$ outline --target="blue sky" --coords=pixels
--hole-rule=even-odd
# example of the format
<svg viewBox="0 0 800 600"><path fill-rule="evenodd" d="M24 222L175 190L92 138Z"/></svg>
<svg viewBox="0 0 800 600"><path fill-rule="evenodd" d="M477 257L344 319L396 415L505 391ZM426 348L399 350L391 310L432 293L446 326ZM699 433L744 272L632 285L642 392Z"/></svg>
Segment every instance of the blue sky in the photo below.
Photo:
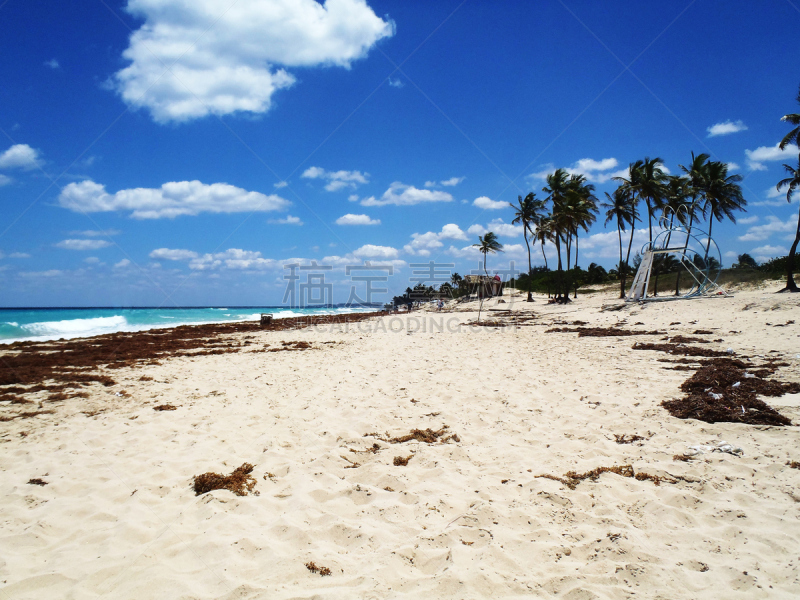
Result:
<svg viewBox="0 0 800 600"><path fill-rule="evenodd" d="M452 263L462 275L477 268L479 257L471 247L481 232L494 230L509 251L488 262L497 269L528 262L523 240L506 204L533 190L542 198L543 174L559 166L586 173L602 198L616 186L610 179L644 156L661 156L672 174L695 153L706 152L743 175L748 211L738 222L713 225L726 265L743 251L762 259L787 253L798 209L772 191L784 172L780 164L797 160L797 148L781 153L774 147L788 129L779 117L797 110L799 6L786 0L652 3L628 2L511 2L312 0L105 0L77 3L7 0L0 9L0 306L273 305L284 300L286 262L327 264L336 302L346 301L353 284L362 297L365 283L353 283L344 268L349 265L392 266L387 288L396 294L408 286L418 263ZM616 263L616 231L600 220L581 242L581 262ZM544 263L538 247L533 264Z"/></svg>

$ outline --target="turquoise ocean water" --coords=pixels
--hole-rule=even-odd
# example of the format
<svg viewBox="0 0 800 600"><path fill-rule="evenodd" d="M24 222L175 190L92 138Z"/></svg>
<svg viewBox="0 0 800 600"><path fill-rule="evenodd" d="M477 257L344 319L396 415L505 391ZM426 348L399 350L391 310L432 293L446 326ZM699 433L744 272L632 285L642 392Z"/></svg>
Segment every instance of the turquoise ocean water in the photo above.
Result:
<svg viewBox="0 0 800 600"><path fill-rule="evenodd" d="M260 313L271 313L277 318L374 311L372 307L308 308L263 307L209 307L203 308L36 308L0 309L0 344L29 340L41 341L54 339L86 337L122 331L136 331L190 324L217 323L260 320Z"/></svg>

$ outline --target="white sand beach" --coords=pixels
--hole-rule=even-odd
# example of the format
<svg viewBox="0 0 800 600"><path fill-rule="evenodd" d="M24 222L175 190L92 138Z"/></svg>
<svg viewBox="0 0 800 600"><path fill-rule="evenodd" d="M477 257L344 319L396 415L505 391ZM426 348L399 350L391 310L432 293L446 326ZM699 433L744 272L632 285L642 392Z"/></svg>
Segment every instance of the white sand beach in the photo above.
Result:
<svg viewBox="0 0 800 600"><path fill-rule="evenodd" d="M600 309L618 302L611 293L582 296L568 306L547 305L542 295L533 302L485 303L482 319L504 318L507 327L457 327L476 318L476 303L458 312L400 314L352 325L258 332L237 353L163 359L160 365L114 370L115 387L90 386L90 397L43 405L54 412L0 423L0 515L0 598L69 599L520 598L611 599L634 598L796 598L800 593L800 470L786 463L800 460L798 428L709 422L673 418L659 403L682 396L679 387L693 372L671 369L662 352L631 350L636 341L656 342L664 336L578 337L576 333L544 333L564 321L690 336L699 329L712 331L710 348L785 360L775 378L800 382L800 324L800 298L751 289L734 296L628 306L616 312ZM227 474L244 463L254 464L255 492L241 497L225 489L195 496L192 477L207 472ZM559 480L537 477L623 465L662 479L660 484L607 472L572 488ZM436 443L383 441L419 429L445 428L458 438ZM686 461L673 460L690 446L724 441L743 449L742 456L709 451ZM763 400L800 424L800 393ZM253 352L298 340L312 344L304 351ZM311 562L332 572L325 577L306 568ZM614 436L641 436L634 443L617 443ZM178 407L172 411L152 410L163 403ZM411 457L406 466L394 466L397 457ZM3 415L23 409L5 404ZM27 484L37 477L48 485Z"/></svg>

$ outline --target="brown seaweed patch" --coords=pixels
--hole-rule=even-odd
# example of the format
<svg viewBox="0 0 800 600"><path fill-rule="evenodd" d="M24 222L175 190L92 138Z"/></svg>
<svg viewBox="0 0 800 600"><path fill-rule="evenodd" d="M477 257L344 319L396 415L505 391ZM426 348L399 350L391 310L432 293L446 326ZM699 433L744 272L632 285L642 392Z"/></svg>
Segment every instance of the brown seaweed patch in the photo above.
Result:
<svg viewBox="0 0 800 600"><path fill-rule="evenodd" d="M634 478L639 481L648 480L659 486L661 482L675 483L676 480L668 479L663 477L641 472L636 473L631 465L617 465L609 467L599 467L590 471L580 474L573 471L568 472L562 477L546 474L536 475L537 478L545 478L560 482L573 490L583 481L587 479L591 479L596 482L603 473L611 473L619 475L623 477Z"/></svg>
<svg viewBox="0 0 800 600"><path fill-rule="evenodd" d="M723 351L718 351L707 348L701 348L693 346L665 343L642 343L636 342L631 349L638 350L652 350L665 352L670 354L688 356L715 357L731 356L729 352Z"/></svg>
<svg viewBox="0 0 800 600"><path fill-rule="evenodd" d="M405 457L399 456L395 456L393 460L393 466L407 466L409 462L413 457L413 454Z"/></svg>
<svg viewBox="0 0 800 600"><path fill-rule="evenodd" d="M796 461L791 461L787 462L787 464L790 468L799 469L800 469L800 462Z"/></svg>
<svg viewBox="0 0 800 600"><path fill-rule="evenodd" d="M47 482L40 478L32 478L26 483L30 485L34 485L43 486L48 485L48 482Z"/></svg>
<svg viewBox="0 0 800 600"><path fill-rule="evenodd" d="M689 336L677 335L675 336L662 338L670 343L677 344L702 343L710 343L708 340L701 338Z"/></svg>
<svg viewBox="0 0 800 600"><path fill-rule="evenodd" d="M677 454L673 456L673 461L688 462L692 460L695 456L693 455L681 454Z"/></svg>
<svg viewBox="0 0 800 600"><path fill-rule="evenodd" d="M609 328L599 327L590 328L588 327L559 327L546 330L545 333L556 332L577 332L579 337L620 337L640 335L664 335L664 331L636 331L610 327Z"/></svg>
<svg viewBox="0 0 800 600"><path fill-rule="evenodd" d="M395 437L381 436L375 433L365 434L365 437L375 437L385 442L395 444L403 443L414 440L428 444L441 443L445 443L451 440L457 442L461 442L457 434L446 435L449 427L445 425L438 430L433 430L429 428L423 430L419 429L412 429L410 433L402 436Z"/></svg>
<svg viewBox="0 0 800 600"><path fill-rule="evenodd" d="M306 568L311 572L317 574L321 576L330 576L332 573L330 569L326 567L316 565L312 560L311 562L305 563Z"/></svg>
<svg viewBox="0 0 800 600"><path fill-rule="evenodd" d="M158 411L172 411L177 410L178 407L175 406L170 404L164 404L153 407L153 410Z"/></svg>
<svg viewBox="0 0 800 600"><path fill-rule="evenodd" d="M625 434L614 434L615 442L618 444L632 444L638 441L646 440L647 438L635 434L631 435Z"/></svg>
<svg viewBox="0 0 800 600"><path fill-rule="evenodd" d="M196 495L200 495L215 490L222 489L226 489L239 496L246 496L249 492L253 492L256 484L256 480L251 474L254 469L253 465L248 463L244 463L229 475L225 476L212 472L205 473L194 477L194 481L193 485Z"/></svg>
<svg viewBox="0 0 800 600"><path fill-rule="evenodd" d="M746 364L734 359L719 358L705 362L681 387L685 394L684 398L662 402L662 406L674 416L683 419L693 418L710 423L723 422L731 422L764 425L791 425L791 420L778 412L756 396L780 397L785 393L800 393L800 383L793 382L788 383L772 380L766 380L761 377L773 373L771 368L759 369L748 373Z"/></svg>

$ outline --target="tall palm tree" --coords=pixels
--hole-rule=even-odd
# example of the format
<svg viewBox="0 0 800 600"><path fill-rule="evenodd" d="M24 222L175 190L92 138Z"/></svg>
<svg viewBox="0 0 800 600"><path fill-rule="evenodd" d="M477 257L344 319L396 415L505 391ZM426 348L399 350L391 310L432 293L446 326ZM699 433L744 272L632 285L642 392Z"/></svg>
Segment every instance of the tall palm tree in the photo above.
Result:
<svg viewBox="0 0 800 600"><path fill-rule="evenodd" d="M545 216L540 219L534 234L535 240L541 243L541 248L545 264L545 268L549 270L547 259L544 249L545 242L549 241L553 243L554 228L552 219L548 216Z"/></svg>
<svg viewBox="0 0 800 600"><path fill-rule="evenodd" d="M705 217L706 205L703 193L709 174L708 166L709 154L703 153L696 156L693 151L691 154L692 160L688 167L682 165L678 165L686 175L689 181L689 191L692 202L686 205L684 211L688 217L688 224L684 223L687 228L687 234L682 255L684 261L690 238L691 231L695 221ZM676 283L675 296L679 295L681 270L679 270L676 279Z"/></svg>
<svg viewBox="0 0 800 600"><path fill-rule="evenodd" d="M705 203L704 208L709 211L709 223L708 238L706 250L706 259L710 249L712 228L714 219L721 222L726 217L734 223L736 222L734 211L745 211L746 201L743 196L739 183L743 178L740 174L728 175L728 165L722 162L712 161L707 164L707 174L703 184L702 193Z"/></svg>
<svg viewBox="0 0 800 600"><path fill-rule="evenodd" d="M793 143L796 145L800 145L800 114L796 113L784 115L781 120L796 126L783 138L779 145L781 150L785 149L788 144ZM798 91L797 101L800 103L800 91Z"/></svg>
<svg viewBox="0 0 800 600"><path fill-rule="evenodd" d="M791 247L787 260L787 285L779 292L789 292L796 293L800 291L793 278L793 267L794 259L800 238L800 210L798 216L798 222L795 239ZM787 164L782 165L790 176L780 181L777 185L777 190L780 191L782 187L787 187L787 201L791 202L792 196L796 189L800 188L800 159L799 157L797 169Z"/></svg>
<svg viewBox="0 0 800 600"><path fill-rule="evenodd" d="M597 206L598 199L594 194L595 187L591 184L587 183L584 175L572 175L569 181L569 190L568 194L571 200L569 204L570 216L573 225L572 232L575 236L575 268L578 268L578 233L581 228L587 233L596 220Z"/></svg>
<svg viewBox="0 0 800 600"><path fill-rule="evenodd" d="M488 279L488 273L486 269L486 260L489 253L503 252L503 245L498 240L496 236L493 232L489 231L483 236L479 236L479 244L473 244L473 247L477 247L484 256L484 271ZM483 298L481 298L478 317L479 322L483 302Z"/></svg>
<svg viewBox="0 0 800 600"><path fill-rule="evenodd" d="M666 175L661 168L664 164L662 158L645 158L630 164L628 178L620 177L614 177L613 179L622 183L633 194L640 200L645 200L648 212L649 240L652 246L653 232L652 220L656 210L661 208L665 192L665 183Z"/></svg>
<svg viewBox="0 0 800 600"><path fill-rule="evenodd" d="M523 228L523 234L527 249L528 255L529 268L528 275L532 272L531 257L531 250L528 237L528 233L533 234L532 226L540 220L544 209L544 202L536 199L535 195L532 191L524 199L518 195L518 206L509 203L510 206L515 209L515 217L512 221L512 224L522 224ZM527 302L533 302L532 292L528 291Z"/></svg>
<svg viewBox="0 0 800 600"><path fill-rule="evenodd" d="M477 247L484 256L484 272L488 278L488 273L486 269L486 261L488 253L495 253L503 251L503 245L498 241L497 237L493 232L489 231L483 236L479 236L479 243L473 245L473 247Z"/></svg>
<svg viewBox="0 0 800 600"><path fill-rule="evenodd" d="M552 206L550 218L553 237L556 246L558 261L557 267L558 275L558 283L557 300L564 302L568 302L568 290L565 295L564 287L563 266L561 248L563 242L567 248L567 265L569 266L569 258L568 236L572 223L568 213L565 209L569 190L569 174L565 169L559 168L554 173L547 175L546 180L547 185L542 190L548 194L547 201L551 202Z"/></svg>
<svg viewBox="0 0 800 600"><path fill-rule="evenodd" d="M619 263L618 272L620 276L620 298L625 298L625 293L628 258L623 262L623 255L622 232L625 231L626 224L630 224L632 228L631 237L631 241L628 246L628 257L629 257L633 236L633 229L638 218L638 213L632 195L626 191L624 187L620 186L610 195L606 192L607 202L602 204L602 208L607 209L605 215L606 216L605 223L606 225L613 220L616 220L618 230L619 242Z"/></svg>
<svg viewBox="0 0 800 600"><path fill-rule="evenodd" d="M462 276L456 272L454 272L451 276L450 282L453 287L460 288L462 284L463 280Z"/></svg>

